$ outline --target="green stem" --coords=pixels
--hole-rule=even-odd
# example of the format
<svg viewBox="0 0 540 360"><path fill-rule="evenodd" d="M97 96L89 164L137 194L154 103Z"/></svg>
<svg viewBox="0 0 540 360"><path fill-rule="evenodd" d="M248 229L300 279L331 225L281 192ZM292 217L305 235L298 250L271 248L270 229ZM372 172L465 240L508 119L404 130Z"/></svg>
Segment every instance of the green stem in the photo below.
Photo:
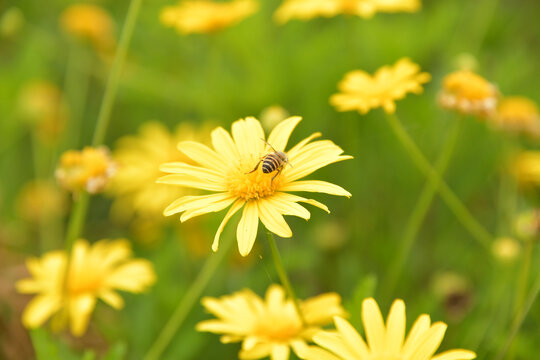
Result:
<svg viewBox="0 0 540 360"><path fill-rule="evenodd" d="M397 252L396 259L392 262L389 274L390 274L384 294L390 296L393 291L398 280L415 241L418 235L421 226L434 198L437 189L436 182L428 181L424 186L405 228L403 238L400 244L400 248ZM436 171L441 178L446 170L453 153L458 136L462 121L461 116L454 124L441 152L436 162Z"/></svg>
<svg viewBox="0 0 540 360"><path fill-rule="evenodd" d="M228 236L222 243L219 251L209 256L200 272L195 280L191 285L184 297L180 302L178 306L157 338L152 345L144 358L146 360L156 360L162 358L162 354L165 350L189 313L207 286L230 249L235 240L235 236Z"/></svg>
<svg viewBox="0 0 540 360"><path fill-rule="evenodd" d="M534 241L529 239L526 243L525 249L524 258L522 262L522 267L519 276L517 280L517 288L516 295L514 301L513 314L515 314L515 317L513 325L515 326L515 322L516 322L524 301L527 290L527 284L529 279L531 263L534 247Z"/></svg>
<svg viewBox="0 0 540 360"><path fill-rule="evenodd" d="M80 235L82 231L86 217L88 206L90 200L90 196L87 192L83 191L76 195L77 197L75 201L70 215L66 236L65 249L68 253L71 251L73 244L77 239Z"/></svg>
<svg viewBox="0 0 540 360"><path fill-rule="evenodd" d="M540 276L536 282L530 294L521 311L516 314L515 320L509 335L505 344L495 359L498 360L502 360L512 344L523 322L526 317L532 306L536 300L540 291Z"/></svg>
<svg viewBox="0 0 540 360"><path fill-rule="evenodd" d="M268 241L271 251L275 267L279 277L282 284L285 288L290 298L292 299L297 312L303 324L306 324L303 314L300 309L299 302L295 294L290 282L286 271L283 265L273 234L267 230L266 232Z"/></svg>
<svg viewBox="0 0 540 360"><path fill-rule="evenodd" d="M133 34L139 12L142 4L142 0L131 0L129 6L128 11L111 69L98 117L97 123L92 143L92 147L100 145L104 142L107 128L109 123L113 105L115 100L122 71L127 54L131 38Z"/></svg>
<svg viewBox="0 0 540 360"><path fill-rule="evenodd" d="M421 172L427 177L429 182L435 187L443 200L461 223L478 242L482 246L489 251L492 237L486 229L481 225L477 221L454 193L429 162L408 134L399 120L394 114L388 114L387 120L392 130L403 146L414 163Z"/></svg>

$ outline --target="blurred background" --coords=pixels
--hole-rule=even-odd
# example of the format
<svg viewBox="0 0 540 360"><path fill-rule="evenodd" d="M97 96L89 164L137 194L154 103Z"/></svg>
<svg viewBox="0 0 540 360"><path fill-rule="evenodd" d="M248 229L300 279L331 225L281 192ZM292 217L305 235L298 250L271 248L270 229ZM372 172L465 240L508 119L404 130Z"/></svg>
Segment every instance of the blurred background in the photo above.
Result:
<svg viewBox="0 0 540 360"><path fill-rule="evenodd" d="M290 141L291 145L319 130L355 159L326 167L311 177L339 184L353 194L351 199L316 194L312 196L328 205L331 215L313 208L310 221L288 217L294 236L277 242L300 299L331 290L340 293L353 323L359 328L361 299L374 295L385 315L393 299L402 298L407 305L408 325L422 312L449 325L442 348L464 348L476 351L479 359L492 359L507 339L515 302L516 280L522 270L523 250L504 263L477 243L437 196L433 202L395 289L388 295L382 290L407 222L425 181L387 126L381 109L363 116L355 112L339 113L327 102L346 72L360 68L370 73L405 56L410 58L433 76L421 95L411 95L397 103L397 114L429 160L435 160L457 115L439 108L436 100L444 75L461 68L471 68L496 85L503 95L522 95L539 102L540 50L539 2L534 0L424 1L418 13L377 14L371 19L343 15L277 25L271 17L280 3L261 0L259 10L234 26L209 34L182 35L160 22L160 11L172 1L144 1L129 50L105 143L114 152L123 136L136 135L143 124L156 120L172 131L182 123L202 132L220 124L227 129L237 119L255 115L271 128L281 113L303 116ZM91 1L111 15L110 42L99 45L72 37L60 26L62 13L73 1L0 1L0 305L0 359L31 359L54 348L62 359L82 358L89 348L99 354L118 352L121 358L139 359L148 349L203 264L223 214L212 214L180 224L176 216L156 225L116 219L111 210L114 196L108 194L93 196L83 236L90 240L125 237L132 240L136 255L153 261L159 280L146 295L125 294L126 308L119 312L98 304L87 335L76 339L67 334L51 335L45 327L30 336L20 323L20 314L29 298L16 293L12 284L26 274L24 258L61 248L72 198L54 183L54 169L63 150L80 149L90 144L128 1ZM517 189L510 210L501 193L509 180L508 138L477 119L465 118L445 179L476 218L496 237L517 237L514 224L519 213L532 210L539 204L535 188ZM279 283L261 231L254 249L248 257L242 259L234 248L222 270L213 278L205 294L219 297L247 287L262 295L270 283ZM198 304L164 355L164 359L236 359L239 344L220 344L218 335L195 332L194 324L209 317ZM534 359L540 343L540 307L533 306L507 358ZM31 109L42 109L52 102L57 106L53 118L36 122ZM537 149L539 143L529 139L512 139L520 148ZM538 275L540 254L533 252L530 270L532 280ZM227 227L224 236L234 236L234 226ZM37 178L48 190L35 190Z"/></svg>

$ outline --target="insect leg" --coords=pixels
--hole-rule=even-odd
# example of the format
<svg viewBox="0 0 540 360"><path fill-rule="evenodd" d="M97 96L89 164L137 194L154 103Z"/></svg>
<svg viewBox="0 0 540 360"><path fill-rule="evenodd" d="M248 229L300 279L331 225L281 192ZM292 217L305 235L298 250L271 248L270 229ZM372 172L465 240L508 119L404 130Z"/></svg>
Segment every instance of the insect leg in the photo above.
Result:
<svg viewBox="0 0 540 360"><path fill-rule="evenodd" d="M249 172L245 173L246 174L252 173L252 172L256 171L259 166L259 165L263 160L265 158L261 158L258 162L253 170Z"/></svg>
<svg viewBox="0 0 540 360"><path fill-rule="evenodd" d="M275 175L272 177L271 182L271 186L272 184L274 179L281 173L282 169L282 167L280 167L277 171Z"/></svg>

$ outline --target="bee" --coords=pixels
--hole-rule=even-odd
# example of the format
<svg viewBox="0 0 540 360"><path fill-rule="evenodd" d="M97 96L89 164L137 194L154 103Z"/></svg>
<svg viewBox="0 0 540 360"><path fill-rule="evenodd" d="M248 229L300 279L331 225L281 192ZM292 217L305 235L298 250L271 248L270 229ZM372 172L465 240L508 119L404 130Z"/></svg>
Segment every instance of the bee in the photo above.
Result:
<svg viewBox="0 0 540 360"><path fill-rule="evenodd" d="M275 175L272 177L271 182L281 173L285 164L289 164L292 168L292 166L289 162L288 156L284 152L275 150L272 145L267 142L263 139L261 139L264 143L270 147L274 151L273 153L269 153L264 156L259 160L254 169L246 174L252 173L257 170L262 161L262 169L263 173L268 174L277 171Z"/></svg>

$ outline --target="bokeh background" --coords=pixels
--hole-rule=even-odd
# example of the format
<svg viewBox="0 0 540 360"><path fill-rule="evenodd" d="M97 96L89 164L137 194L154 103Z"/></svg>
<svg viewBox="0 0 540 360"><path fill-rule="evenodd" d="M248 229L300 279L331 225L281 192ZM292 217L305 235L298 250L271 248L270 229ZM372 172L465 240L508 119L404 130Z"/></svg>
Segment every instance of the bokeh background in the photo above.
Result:
<svg viewBox="0 0 540 360"><path fill-rule="evenodd" d="M385 314L394 298L405 299L410 323L423 312L450 325L441 349L461 347L476 351L479 359L492 359L508 337L522 253L510 263L500 263L471 237L441 200L435 197L396 289L389 295L382 290L409 216L425 182L387 126L381 109L363 116L354 112L338 114L328 101L345 73L357 68L371 72L406 55L434 77L421 95L411 95L397 104L397 114L428 158L434 161L457 115L438 108L436 98L445 74L468 65L497 86L503 95L523 95L540 101L540 49L539 2L534 0L424 1L420 13L378 14L370 19L342 16L276 24L271 17L280 2L262 0L258 12L236 25L213 34L183 36L159 23L159 13L171 0L145 1L135 29L105 143L114 151L117 139L137 132L141 125L153 119L172 129L184 121L197 127L221 125L228 129L233 121L246 116L259 116L266 107L278 104L291 114L304 118L293 134L290 145L319 130L355 158L317 171L316 178L337 183L352 193L352 199L313 195L332 209L330 215L314 208L310 221L288 217L294 236L290 239L279 239L278 245L300 299L331 290L339 293L358 328L361 299L374 295ZM53 354L62 359L92 358L87 349L116 358L139 359L148 349L209 254L211 241L223 215L213 214L179 225L176 217L151 236L134 227L111 219L111 198L105 195L93 196L83 236L91 240L124 237L131 239L137 255L153 261L159 280L146 295L125 295L127 305L120 313L99 304L87 335L77 340L66 334L51 335L46 328L34 332L31 339L20 323L20 312L29 298L16 294L12 284L25 275L24 258L63 246L63 231L72 198L65 194L66 209L45 233L21 214L19 203L23 187L34 178L52 179L59 155L69 148L79 149L91 142L112 58L96 53L90 44L71 39L59 26L59 16L73 1L0 1L0 136L0 358L26 359ZM514 236L513 216L500 198L500 187L508 176L506 135L492 131L483 121L466 117L445 179L475 216L495 236ZM205 295L221 296L247 287L262 295L270 283L279 283L261 230L253 252L242 259L234 248L224 266L213 278ZM57 84L69 106L66 126L53 141L40 141L33 124L24 120L21 93L26 85L37 80ZM164 355L164 359L235 359L240 345L222 345L217 335L195 332L194 324L209 317L197 304ZM534 359L540 344L540 309L536 304L525 321L507 358ZM113 16L118 36L129 1L95 1ZM519 191L515 200L517 212L537 206L535 193ZM537 278L540 257L536 250L531 265L532 278ZM520 139L520 147L535 148L537 143ZM235 226L229 226L223 236L234 236ZM45 205L37 201L32 205L36 210Z"/></svg>

